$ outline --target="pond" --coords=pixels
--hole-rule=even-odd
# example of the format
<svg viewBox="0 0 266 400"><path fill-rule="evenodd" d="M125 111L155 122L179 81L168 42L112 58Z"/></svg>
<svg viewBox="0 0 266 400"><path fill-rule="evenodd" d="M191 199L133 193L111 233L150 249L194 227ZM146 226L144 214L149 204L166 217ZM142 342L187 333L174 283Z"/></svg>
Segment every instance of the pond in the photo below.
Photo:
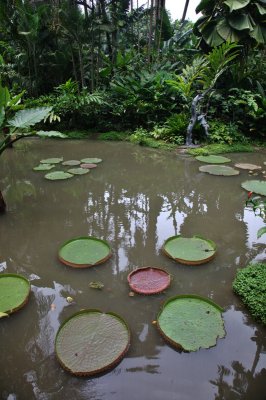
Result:
<svg viewBox="0 0 266 400"><path fill-rule="evenodd" d="M1 247L0 252L0 272L20 273L30 280L32 289L28 304L18 312L0 320L1 357L0 398L11 400L52 399L137 400L141 399L166 400L225 400L246 399L266 400L266 329L252 318L240 300L232 291L232 282L238 269L253 261L266 261L265 234L258 240L255 233L263 224L263 220L245 207L247 192L241 188L241 182L249 178L248 171L242 170L239 176L227 177L212 176L198 171L200 162L187 155L139 147L128 143L114 143L95 141L56 141L35 139L18 143L15 149L8 149L0 159L0 185L8 205L7 213L0 216ZM131 331L131 346L124 359L111 372L92 378L76 377L63 370L55 357L54 348L55 336L61 322L84 307L116 312L127 321ZM226 333L225 338L219 339L215 347L190 353L181 353L168 346L153 323L163 302L170 297L179 294L197 294L211 299L222 307ZM103 264L91 268L77 270L61 263L57 256L60 245L70 238L91 235L109 241L113 256ZM186 237L200 235L216 242L218 250L214 259L206 264L195 266L182 265L166 257L160 249L167 238L180 233ZM42 158L62 157L66 160L99 157L104 161L88 174L63 181L52 182L43 178L45 173L32 171ZM130 289L127 283L127 275L137 267L156 266L166 269L173 277L171 285L164 293L150 296L129 296ZM233 162L248 162L262 165L266 158L264 153L229 154ZM93 281L101 281L104 285L102 290L93 289L88 284ZM75 300L68 304L68 295Z"/></svg>

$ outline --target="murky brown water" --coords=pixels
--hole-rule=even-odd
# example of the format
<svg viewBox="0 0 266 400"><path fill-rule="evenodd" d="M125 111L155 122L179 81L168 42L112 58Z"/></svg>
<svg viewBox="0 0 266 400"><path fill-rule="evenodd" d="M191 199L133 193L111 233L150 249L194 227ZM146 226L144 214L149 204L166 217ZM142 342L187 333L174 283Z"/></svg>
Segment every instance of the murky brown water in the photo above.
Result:
<svg viewBox="0 0 266 400"><path fill-rule="evenodd" d="M7 150L0 159L0 185L8 204L8 212L0 217L0 272L21 273L31 280L32 291L28 305L10 317L0 321L0 399L11 400L83 399L98 400L195 400L266 400L266 347L265 328L255 322L232 291L231 284L237 270L252 261L265 261L265 235L258 241L255 234L263 224L262 220L244 207L247 194L239 184L248 177L248 171L242 171L239 176L227 178L211 176L197 171L200 163L189 156L143 148L129 144L91 141L33 141L20 143L16 150ZM82 308L93 308L116 312L126 319L132 332L132 342L128 354L116 368L105 375L91 379L73 377L60 367L54 355L54 341L57 330L63 320ZM165 343L152 323L162 302L172 295L193 293L208 297L223 307L227 335L213 348L192 353L178 353ZM60 263L57 259L58 247L68 238L91 235L110 241L113 257L103 265L84 270L75 270ZM217 256L208 264L196 267L182 266L165 257L160 250L163 243L168 237L179 233L185 236L199 234L215 241L218 246ZM40 159L61 156L65 159L80 159L86 157L100 157L104 162L89 174L68 181L50 182L43 178L44 173L31 171ZM166 268L175 278L171 286L164 294L147 297L138 296L128 297L127 274L137 266L157 266ZM232 161L261 163L266 160L265 154L232 154ZM89 287L90 281L102 281L105 286L101 292ZM74 297L75 303L67 304L66 296Z"/></svg>

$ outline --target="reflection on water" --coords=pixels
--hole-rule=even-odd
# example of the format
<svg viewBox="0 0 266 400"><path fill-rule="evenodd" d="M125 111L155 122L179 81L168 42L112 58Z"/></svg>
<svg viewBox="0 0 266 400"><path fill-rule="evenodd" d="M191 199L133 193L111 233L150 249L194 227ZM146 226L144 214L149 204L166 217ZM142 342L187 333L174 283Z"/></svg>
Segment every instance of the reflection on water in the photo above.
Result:
<svg viewBox="0 0 266 400"><path fill-rule="evenodd" d="M254 260L265 261L265 236L257 240L256 233L263 221L245 208L246 193L239 184L249 176L245 170L238 176L226 178L212 176L198 172L199 162L188 156L138 147L123 143L118 144L89 141L45 141L33 140L26 142L27 153L23 147L6 151L0 161L0 184L8 205L8 212L1 216L0 231L1 238L0 271L21 273L32 281L32 291L29 302L24 309L0 323L1 353L0 399L79 399L116 400L129 399L201 400L226 399L265 400L266 387L265 378L266 357L265 329L251 318L241 302L232 292L231 285L237 269ZM128 321L132 334L131 347L126 357L115 369L104 375L93 379L75 378L61 369L54 355L54 339L59 326L66 317L83 308L95 308L118 313ZM179 353L166 345L153 324L160 306L168 297L184 293L194 293L211 298L225 309L224 318L227 335L214 348L190 354ZM85 235L92 235L107 240L112 248L112 258L104 264L84 270L76 270L61 264L57 258L58 247L67 239ZM216 242L218 247L217 257L208 264L196 267L182 266L162 255L161 248L167 237L177 234L190 236L199 234ZM100 157L104 161L87 175L60 182L51 182L44 179L44 173L31 170L43 158L61 156L65 159L92 157ZM127 274L135 268L149 265L163 267L174 277L171 286L165 293L154 296L128 296ZM258 163L265 161L265 154L233 154L231 160ZM96 290L89 287L91 280L104 282L104 290ZM69 295L75 300L70 305L66 299Z"/></svg>

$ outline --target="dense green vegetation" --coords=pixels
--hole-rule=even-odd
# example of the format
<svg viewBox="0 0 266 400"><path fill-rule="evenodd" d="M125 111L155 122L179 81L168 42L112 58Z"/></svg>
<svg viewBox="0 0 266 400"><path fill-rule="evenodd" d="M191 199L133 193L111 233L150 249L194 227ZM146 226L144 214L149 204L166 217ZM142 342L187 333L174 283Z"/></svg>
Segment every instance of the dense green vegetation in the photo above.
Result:
<svg viewBox="0 0 266 400"><path fill-rule="evenodd" d="M7 114L10 119L18 108L53 107L48 119L54 130L84 132L74 137L86 137L86 131L104 134L100 137L106 140L129 139L134 142L157 147L163 142L172 145L181 145L185 143L188 126L193 130L193 143L205 142L231 145L245 143L249 141L262 143L266 135L266 76L265 59L266 25L265 21L266 7L264 0L229 0L218 2L200 0L197 10L203 14L194 25L185 19L185 7L182 20L173 22L165 9L166 2L161 0L151 0L147 6L136 4L129 0L71 0L1 0L0 8L0 125L6 129ZM6 90L10 91L10 100L6 100Z"/></svg>
<svg viewBox="0 0 266 400"><path fill-rule="evenodd" d="M233 290L241 297L243 301L249 309L254 318L266 324L266 264L252 264L241 270L238 270L236 277L233 283Z"/></svg>

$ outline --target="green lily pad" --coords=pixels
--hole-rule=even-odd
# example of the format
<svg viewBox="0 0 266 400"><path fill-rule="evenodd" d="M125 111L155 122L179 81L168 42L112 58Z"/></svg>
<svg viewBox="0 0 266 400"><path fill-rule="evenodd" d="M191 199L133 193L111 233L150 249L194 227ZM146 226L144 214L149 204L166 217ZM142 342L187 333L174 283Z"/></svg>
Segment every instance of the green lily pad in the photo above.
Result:
<svg viewBox="0 0 266 400"><path fill-rule="evenodd" d="M45 171L50 170L56 166L53 164L42 164L38 165L39 166L33 168L34 171Z"/></svg>
<svg viewBox="0 0 266 400"><path fill-rule="evenodd" d="M206 172L212 175L230 176L239 175L239 171L231 167L222 165L206 165L199 167L199 169L202 172Z"/></svg>
<svg viewBox="0 0 266 400"><path fill-rule="evenodd" d="M246 181L241 184L242 188L243 188L248 191L251 192L265 196L266 196L266 183L265 181L255 180L248 180L250 181Z"/></svg>
<svg viewBox="0 0 266 400"><path fill-rule="evenodd" d="M57 333L55 341L55 351L58 359L63 368L75 375L93 376L93 375L104 372L112 368L120 362L128 350L130 342L130 334L129 329L125 321L119 316L113 313L103 313L97 310L82 310L69 318L62 324Z"/></svg>
<svg viewBox="0 0 266 400"><path fill-rule="evenodd" d="M40 160L41 165L42 164L58 164L62 162L63 160L63 158L48 158L50 159L46 159Z"/></svg>
<svg viewBox="0 0 266 400"><path fill-rule="evenodd" d="M67 172L61 171L54 171L45 175L45 178L49 180L63 180L68 179L73 177L73 175Z"/></svg>
<svg viewBox="0 0 266 400"><path fill-rule="evenodd" d="M27 303L30 292L30 284L28 280L21 275L13 274L0 274L0 312L10 314L20 309Z"/></svg>
<svg viewBox="0 0 266 400"><path fill-rule="evenodd" d="M68 161L64 161L62 164L62 165L67 166L75 166L80 165L80 161L78 160L66 160Z"/></svg>
<svg viewBox="0 0 266 400"><path fill-rule="evenodd" d="M89 173L90 171L89 169L79 168L71 168L73 169L69 169L67 172L71 173L69 174L78 175L83 175Z"/></svg>
<svg viewBox="0 0 266 400"><path fill-rule="evenodd" d="M157 317L157 326L161 334L168 343L175 347L185 351L196 351L202 348L207 349L216 345L217 339L225 337L225 331L222 316L223 309L208 299L193 295L179 295L171 298L165 302Z"/></svg>
<svg viewBox="0 0 266 400"><path fill-rule="evenodd" d="M89 267L95 265L102 263L109 259L111 256L111 251L110 247L108 243L104 241L94 237L79 237L68 241L62 245L59 251L59 260L65 264L72 267L81 268Z"/></svg>
<svg viewBox="0 0 266 400"><path fill-rule="evenodd" d="M234 165L236 166L235 167L242 169L253 171L254 170L261 169L261 166L255 165L256 164L244 163L238 163Z"/></svg>
<svg viewBox="0 0 266 400"><path fill-rule="evenodd" d="M97 164L103 161L101 160L103 159L97 158L85 158L81 160L81 163L92 164Z"/></svg>
<svg viewBox="0 0 266 400"><path fill-rule="evenodd" d="M174 260L183 264L192 265L199 265L207 262L214 258L216 251L216 246L214 242L210 240L197 236L189 238L183 237L180 235L170 237L166 240L163 246L163 250L166 255Z"/></svg>
<svg viewBox="0 0 266 400"><path fill-rule="evenodd" d="M219 164L226 163L231 161L230 159L222 156L216 155L208 155L206 156L198 156L195 158L199 161L211 164Z"/></svg>

